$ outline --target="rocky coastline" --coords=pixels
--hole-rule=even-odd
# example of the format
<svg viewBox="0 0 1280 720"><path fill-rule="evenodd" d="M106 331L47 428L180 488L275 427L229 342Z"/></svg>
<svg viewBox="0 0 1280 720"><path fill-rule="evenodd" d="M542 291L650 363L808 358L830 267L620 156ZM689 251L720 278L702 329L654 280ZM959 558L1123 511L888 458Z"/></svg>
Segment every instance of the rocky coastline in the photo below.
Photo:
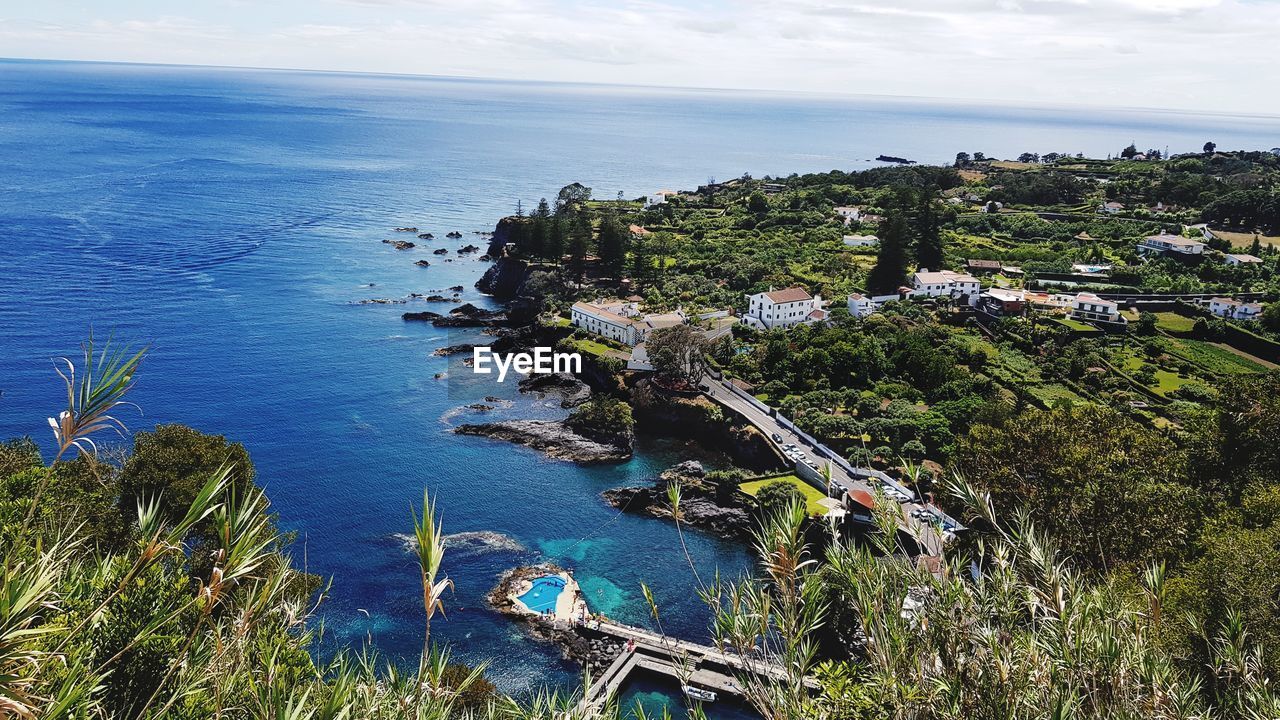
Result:
<svg viewBox="0 0 1280 720"><path fill-rule="evenodd" d="M458 434L487 437L527 446L542 452L551 458L565 460L581 464L600 464L621 462L631 458L633 451L633 437L629 435L617 435L610 438L595 439L577 433L563 421L543 420L507 420L490 423L470 423L457 426L453 431Z"/></svg>

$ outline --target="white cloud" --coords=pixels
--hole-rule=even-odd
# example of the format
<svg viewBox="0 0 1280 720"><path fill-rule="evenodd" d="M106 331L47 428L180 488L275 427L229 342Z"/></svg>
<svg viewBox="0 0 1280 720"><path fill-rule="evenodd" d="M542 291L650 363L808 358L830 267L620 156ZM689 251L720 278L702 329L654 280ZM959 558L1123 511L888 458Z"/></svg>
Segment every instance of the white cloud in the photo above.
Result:
<svg viewBox="0 0 1280 720"><path fill-rule="evenodd" d="M997 100L1195 108L1280 113L1280 98L1257 89L1280 85L1271 35L1280 24L1280 4L1245 0L894 0L710 0L694 4L668 0L326 0L303 5L287 0L272 3L214 2L201 14L186 5L187 17L149 16L135 0L123 0L107 9L91 4L25 20L0 20L3 54L15 56L250 65L659 85L982 98Z"/></svg>

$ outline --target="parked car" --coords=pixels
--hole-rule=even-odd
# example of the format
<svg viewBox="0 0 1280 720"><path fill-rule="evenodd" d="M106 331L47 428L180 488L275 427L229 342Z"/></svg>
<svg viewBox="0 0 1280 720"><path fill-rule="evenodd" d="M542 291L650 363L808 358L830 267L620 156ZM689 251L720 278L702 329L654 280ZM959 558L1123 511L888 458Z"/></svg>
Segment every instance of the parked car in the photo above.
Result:
<svg viewBox="0 0 1280 720"><path fill-rule="evenodd" d="M777 433L773 433L771 437L775 442L780 443L781 443L783 439L781 435Z"/></svg>

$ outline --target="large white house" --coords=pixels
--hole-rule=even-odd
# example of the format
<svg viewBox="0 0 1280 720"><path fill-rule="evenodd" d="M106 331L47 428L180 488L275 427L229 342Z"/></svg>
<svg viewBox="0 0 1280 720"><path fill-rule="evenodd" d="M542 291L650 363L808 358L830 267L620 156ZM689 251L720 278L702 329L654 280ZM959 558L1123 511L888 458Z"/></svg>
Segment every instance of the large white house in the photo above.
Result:
<svg viewBox="0 0 1280 720"><path fill-rule="evenodd" d="M1103 299L1092 293L1082 292L1075 297L1068 316L1076 321L1127 324L1127 320L1120 314L1118 303L1113 301Z"/></svg>
<svg viewBox="0 0 1280 720"><path fill-rule="evenodd" d="M1227 319L1246 320L1255 320L1261 315L1264 306L1259 303L1248 303L1230 298L1219 297L1210 300L1209 309L1213 314Z"/></svg>
<svg viewBox="0 0 1280 720"><path fill-rule="evenodd" d="M834 208L835 213L843 219L846 225L859 221L861 214L861 208L854 206L840 206Z"/></svg>
<svg viewBox="0 0 1280 720"><path fill-rule="evenodd" d="M748 296L749 306L748 312L742 319L744 323L757 327L766 328L790 327L801 323L822 321L826 318L826 312L822 307L821 296L811 296L805 289L797 287L780 290L772 290Z"/></svg>
<svg viewBox="0 0 1280 720"><path fill-rule="evenodd" d="M637 302L617 300L605 300L596 302L578 301L571 308L571 324L601 336L633 347L644 342L653 330L685 323L688 319L682 312L642 315Z"/></svg>
<svg viewBox="0 0 1280 720"><path fill-rule="evenodd" d="M980 282L971 275L948 270L932 271L922 269L913 275L913 295L925 297L939 297L946 296L953 297L966 296L976 297L980 291Z"/></svg>
<svg viewBox="0 0 1280 720"><path fill-rule="evenodd" d="M879 238L875 235L870 235L857 234L853 235L844 235L842 238L843 244L849 247L871 247L879 244Z"/></svg>
<svg viewBox="0 0 1280 720"><path fill-rule="evenodd" d="M1167 233L1157 235L1147 236L1138 244L1137 249L1140 253L1155 253L1172 254L1183 256L1203 255L1207 244L1202 242Z"/></svg>

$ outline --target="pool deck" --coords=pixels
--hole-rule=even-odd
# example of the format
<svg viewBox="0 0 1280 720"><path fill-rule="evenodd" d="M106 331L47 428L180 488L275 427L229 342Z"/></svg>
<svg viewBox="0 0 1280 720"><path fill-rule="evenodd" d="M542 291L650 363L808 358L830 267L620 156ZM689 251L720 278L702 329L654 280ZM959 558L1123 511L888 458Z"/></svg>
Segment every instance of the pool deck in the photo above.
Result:
<svg viewBox="0 0 1280 720"><path fill-rule="evenodd" d="M508 596L513 606L528 614L572 623L584 621L588 615L588 609L579 586L569 572L562 572L550 574L563 580L566 584L558 595L554 613L550 615L536 612L529 607L519 598L533 587L535 578L521 581Z"/></svg>

